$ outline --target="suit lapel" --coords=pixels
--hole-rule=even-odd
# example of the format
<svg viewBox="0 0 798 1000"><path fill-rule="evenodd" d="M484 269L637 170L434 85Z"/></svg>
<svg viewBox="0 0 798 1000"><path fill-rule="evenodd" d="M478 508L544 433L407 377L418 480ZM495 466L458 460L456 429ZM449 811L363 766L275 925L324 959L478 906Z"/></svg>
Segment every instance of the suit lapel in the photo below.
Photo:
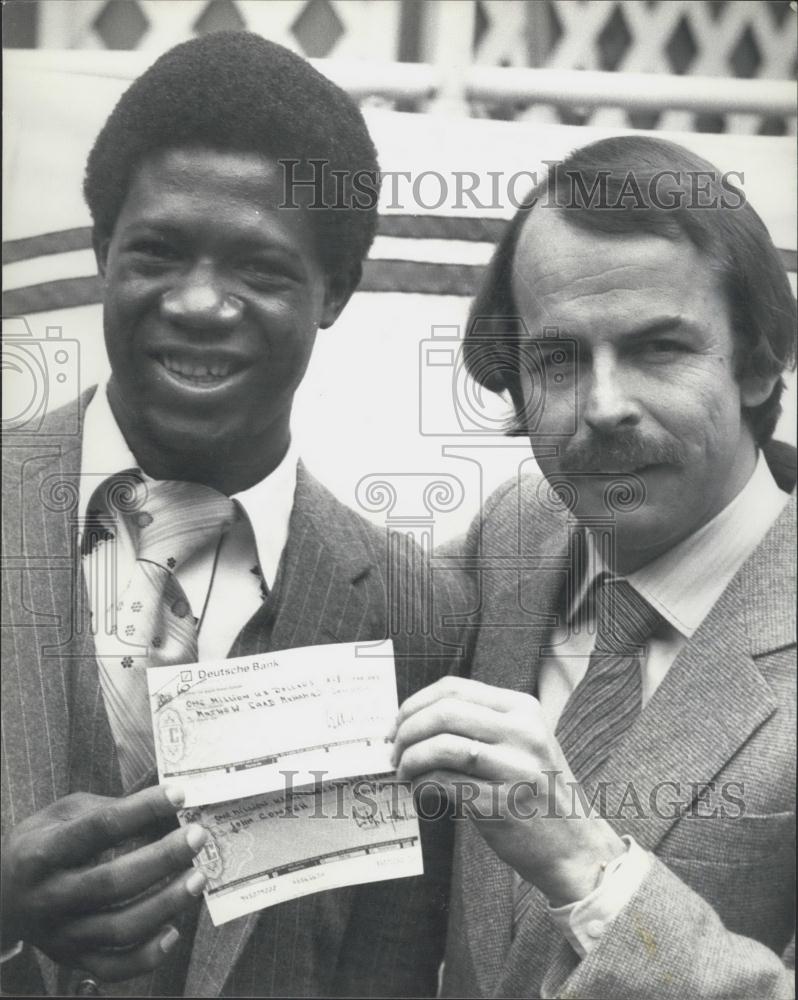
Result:
<svg viewBox="0 0 798 1000"><path fill-rule="evenodd" d="M11 437L5 442L4 489L7 502L3 522L4 588L8 602L3 624L9 626L3 676L3 728L8 786L3 797L4 818L12 825L78 788L89 790L92 759L106 762L115 771L112 742L100 690L93 641L90 633L86 591L76 545L78 500L82 449L80 432L86 407L93 394L92 389L64 410L50 414L37 435ZM59 967L41 953L36 952L50 993L59 993ZM83 753L75 742L76 736L91 744L90 753ZM106 786L90 790L111 794L115 787L113 780Z"/></svg>
<svg viewBox="0 0 798 1000"><path fill-rule="evenodd" d="M501 569L504 578L494 597L482 579L483 615L471 676L486 683L528 693L535 693L540 658L550 632L556 624L562 590L568 580L568 523L562 519L541 519L527 528L520 526L516 569ZM463 872L463 895L470 948L483 994L493 995L515 951L539 954L549 929L545 905L533 906L520 934L512 940L513 900L513 871L494 854L471 822L462 823L462 854L467 860ZM486 566L493 566L489 541L482 556Z"/></svg>
<svg viewBox="0 0 798 1000"><path fill-rule="evenodd" d="M39 488L46 509L44 533L51 551L54 542L67 556L63 583L52 588L58 595L61 623L57 641L42 648L42 657L48 671L59 669L67 691L69 725L66 785L59 794L74 790L82 790L104 795L120 795L122 790L115 743L108 719L100 684L89 597L79 554L80 542L77 510L81 479L81 438L76 438L72 447L65 447L56 468L45 473ZM80 401L81 419L93 391Z"/></svg>
<svg viewBox="0 0 798 1000"><path fill-rule="evenodd" d="M267 649L236 649L237 655L366 638L370 607L368 577L379 555L371 551L355 515L345 508L298 463L297 484L288 537L274 586L274 621ZM300 901L291 901L271 910L250 915L215 928L204 905L201 911L185 989L185 996L218 996L260 919L263 933L276 940L281 925L292 923L299 914ZM340 892L340 906L347 905L351 895ZM258 632L255 618L248 628ZM375 600L384 601L382 596L372 594Z"/></svg>
<svg viewBox="0 0 798 1000"><path fill-rule="evenodd" d="M84 712L79 724L92 726L94 759L112 760L110 734L100 691L93 639L90 632L86 592L76 547L78 525L76 521L81 463L81 435L64 431L76 414L52 413L38 435L10 440L7 445L4 487L11 492L4 522L4 562L10 607L8 636L12 646L8 671L4 668L4 732L9 760L10 797L7 804L13 823L78 787L89 788L83 779L87 760L72 744L77 720L75 708L82 705ZM74 403L81 427L91 391ZM14 763L17 754L24 754L24 762ZM90 737L84 730L84 745Z"/></svg>
<svg viewBox="0 0 798 1000"><path fill-rule="evenodd" d="M368 605L368 587L354 585L365 580L379 555L369 549L366 537L359 526L355 515L347 510L316 480L310 475L300 460L298 464L295 500L289 526L289 534L275 584L277 603L271 649L293 648L334 641L349 641L361 632Z"/></svg>
<svg viewBox="0 0 798 1000"><path fill-rule="evenodd" d="M587 790L594 793L598 781L607 783L607 813L620 832L631 834L645 849L654 850L676 820L675 810L650 808L660 782L705 782L711 780L777 707L777 700L755 662L755 656L794 643L795 629L788 553L794 551L790 528L793 506L782 515L762 544L733 579L691 640L685 645L641 715Z"/></svg>

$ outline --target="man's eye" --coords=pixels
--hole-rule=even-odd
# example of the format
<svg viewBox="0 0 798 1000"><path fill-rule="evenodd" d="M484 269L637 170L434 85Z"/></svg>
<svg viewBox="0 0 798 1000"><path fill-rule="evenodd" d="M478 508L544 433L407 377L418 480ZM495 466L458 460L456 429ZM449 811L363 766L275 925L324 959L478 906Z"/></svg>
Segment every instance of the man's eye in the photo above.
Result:
<svg viewBox="0 0 798 1000"><path fill-rule="evenodd" d="M137 241L130 245L129 250L133 253L152 260L174 260L179 256L176 247L164 241L147 239Z"/></svg>
<svg viewBox="0 0 798 1000"><path fill-rule="evenodd" d="M687 346L678 340L668 339L657 339L649 343L648 349L654 353L666 354L669 353L681 353L687 350Z"/></svg>
<svg viewBox="0 0 798 1000"><path fill-rule="evenodd" d="M255 258L242 261L239 265L242 274L249 280L259 284L270 285L282 285L290 283L296 280L296 276L286 267L272 261Z"/></svg>

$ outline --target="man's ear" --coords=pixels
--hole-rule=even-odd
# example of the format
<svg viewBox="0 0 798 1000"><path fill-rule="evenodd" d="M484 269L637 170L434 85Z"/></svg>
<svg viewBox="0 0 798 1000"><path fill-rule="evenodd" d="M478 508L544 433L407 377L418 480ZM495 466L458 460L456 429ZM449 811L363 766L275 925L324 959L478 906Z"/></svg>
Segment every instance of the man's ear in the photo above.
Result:
<svg viewBox="0 0 798 1000"><path fill-rule="evenodd" d="M326 281L325 296L319 327L325 329L333 325L344 308L360 280L363 268L358 263L357 272L346 276L328 276Z"/></svg>
<svg viewBox="0 0 798 1000"><path fill-rule="evenodd" d="M740 387L741 403L744 408L754 408L765 402L770 396L780 376L779 375L769 376L745 375L740 379Z"/></svg>
<svg viewBox="0 0 798 1000"><path fill-rule="evenodd" d="M104 278L105 274L109 247L110 243L110 236L106 236L99 233L96 227L92 231L92 244L97 265L99 275Z"/></svg>

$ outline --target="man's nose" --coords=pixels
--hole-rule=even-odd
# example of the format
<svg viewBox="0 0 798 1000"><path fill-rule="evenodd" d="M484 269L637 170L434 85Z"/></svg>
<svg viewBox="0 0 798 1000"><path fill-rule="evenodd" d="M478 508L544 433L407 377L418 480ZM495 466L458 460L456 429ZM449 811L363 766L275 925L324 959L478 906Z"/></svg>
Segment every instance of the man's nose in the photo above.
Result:
<svg viewBox="0 0 798 1000"><path fill-rule="evenodd" d="M244 308L242 300L227 290L223 278L211 264L200 262L181 275L173 286L162 295L161 310L164 317L177 324L195 328L233 325L240 320Z"/></svg>
<svg viewBox="0 0 798 1000"><path fill-rule="evenodd" d="M614 351L608 349L595 351L589 374L589 386L584 405L584 420L592 430L602 432L611 431L621 426L635 426L640 420L641 414L629 372L625 372Z"/></svg>

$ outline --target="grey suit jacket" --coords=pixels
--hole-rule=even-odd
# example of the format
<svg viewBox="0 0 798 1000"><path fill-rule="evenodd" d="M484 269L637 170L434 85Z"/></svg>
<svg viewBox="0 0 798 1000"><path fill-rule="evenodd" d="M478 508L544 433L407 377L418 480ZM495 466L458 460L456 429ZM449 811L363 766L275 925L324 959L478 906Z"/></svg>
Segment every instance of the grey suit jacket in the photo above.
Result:
<svg viewBox="0 0 798 1000"><path fill-rule="evenodd" d="M3 830L72 791L120 794L118 764L101 694L78 552L77 502L81 452L80 423L90 392L79 401L76 412L53 414L36 433L11 435L5 443L4 495L2 708L4 752L2 779ZM203 905L181 979L187 996L244 995L434 995L445 926L450 850L443 823L423 831L426 876L316 894L214 928ZM394 640L399 700L456 666L456 637L437 625L450 602L462 600L460 575L437 573L436 606L432 608L426 564L418 549L375 528L339 502L300 465L288 539L270 598L239 634L230 656L331 642ZM80 976L25 948L22 956L3 967L3 988L11 992L73 992ZM401 606L389 607L389 572L409 586ZM173 988L137 981L110 991L123 994Z"/></svg>
<svg viewBox="0 0 798 1000"><path fill-rule="evenodd" d="M780 997L792 994L792 976L781 959L793 936L795 731L795 498L731 582L620 745L586 791L593 795L599 781L607 782L608 819L621 834L628 833L657 857L642 886L593 950L582 962L553 926L540 893L516 936L512 940L512 874L469 823L461 824L457 832L443 992L444 996L583 997L595 998ZM557 619L560 593L568 575L568 531L564 518L551 510L542 480L527 477L498 490L469 534L463 554L471 563L481 594L479 617L474 621L471 677L534 694L540 648ZM692 817L669 807L678 787L666 782L678 782L682 798L693 799ZM688 784L714 781L714 793L701 805Z"/></svg>

